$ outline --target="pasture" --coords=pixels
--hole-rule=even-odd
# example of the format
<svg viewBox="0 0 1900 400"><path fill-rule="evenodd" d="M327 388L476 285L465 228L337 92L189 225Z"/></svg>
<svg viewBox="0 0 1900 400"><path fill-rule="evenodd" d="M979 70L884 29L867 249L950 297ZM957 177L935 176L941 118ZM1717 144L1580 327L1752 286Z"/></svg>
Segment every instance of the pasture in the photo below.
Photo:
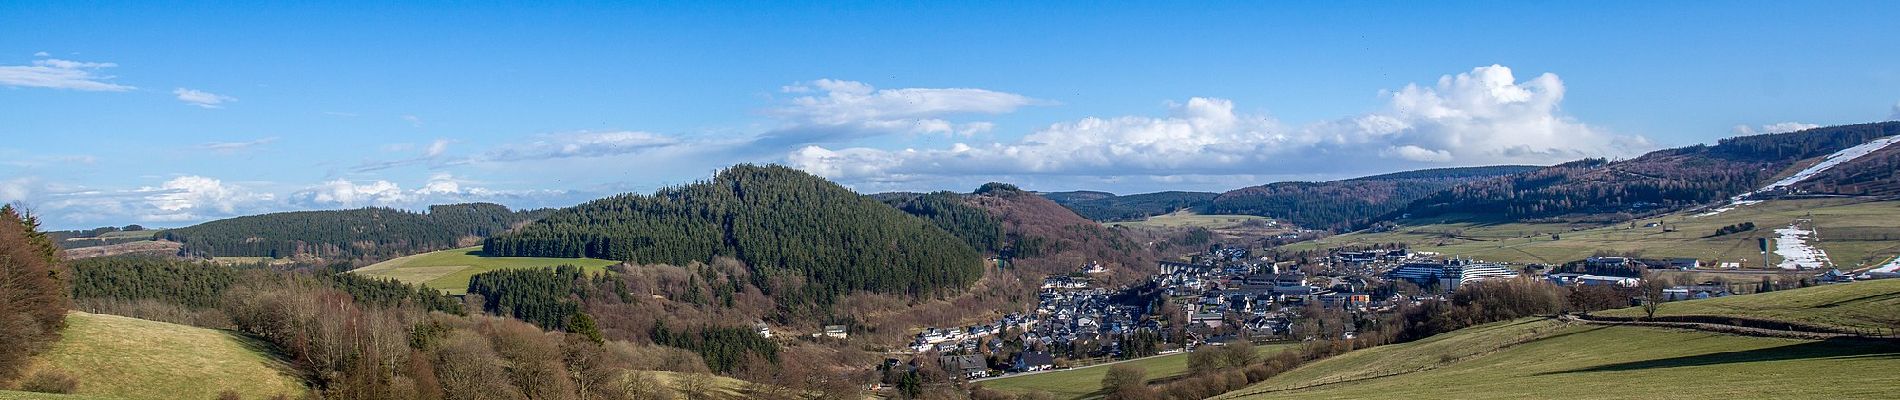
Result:
<svg viewBox="0 0 1900 400"><path fill-rule="evenodd" d="M1115 364L1101 364L1085 367L987 380L979 382L983 387L1014 394L1041 392L1051 394L1057 399L1079 399L1100 397L1101 382L1111 365L1130 365L1143 369L1151 382L1164 380L1186 374L1188 370L1188 352L1144 358ZM1295 344L1256 345L1256 352L1264 356L1290 348Z"/></svg>
<svg viewBox="0 0 1900 400"><path fill-rule="evenodd" d="M139 400L210 399L229 389L246 398L265 398L280 394L296 397L306 390L302 380L293 374L289 366L269 353L261 342L223 331L110 315L73 312L67 316L68 325L60 340L36 358L30 369L57 369L77 379L76 396L34 397L39 394L0 393L0 399L19 398L109 398Z"/></svg>
<svg viewBox="0 0 1900 400"><path fill-rule="evenodd" d="M563 265L574 265L588 271L599 271L620 262L608 260L584 258L498 257L489 257L481 254L481 246L475 246L411 255L385 261L351 271L366 276L392 278L406 283L426 285L452 295L465 294L470 277L483 272L502 269L536 268Z"/></svg>
<svg viewBox="0 0 1900 400"><path fill-rule="evenodd" d="M1653 258L1691 257L1709 261L1742 262L1747 266L1761 265L1756 238L1775 237L1773 231L1799 219L1811 219L1813 223L1804 225L1818 228L1819 240L1811 244L1825 251L1843 270L1874 265L1900 255L1900 201L1869 202L1841 199L1771 200L1705 217L1686 212L1609 225L1507 222L1472 222L1454 217L1402 221L1400 226L1392 231L1351 233L1285 246L1289 250L1304 250L1384 243L1407 243L1412 249L1500 262L1554 264L1586 258L1599 252L1634 253ZM1755 222L1757 230L1712 237L1719 228L1744 222ZM1770 260L1778 264L1779 256Z"/></svg>
<svg viewBox="0 0 1900 400"><path fill-rule="evenodd" d="M1810 324L1835 327L1892 329L1900 326L1900 279L1885 279L1852 283L1827 285L1747 295L1662 303L1658 309L1657 316L1703 316L1734 317ZM1594 313L1598 315L1624 317L1641 317L1645 315L1640 306Z"/></svg>
<svg viewBox="0 0 1900 400"><path fill-rule="evenodd" d="M1377 347L1325 359L1216 398L1227 399L1331 399L1338 398L1385 399L1444 398L1475 399L1563 398L1574 399L1617 398L1888 398L1894 385L1890 371L1900 367L1900 344L1849 339L1820 341L1739 336L1688 330L1560 323L1549 319L1524 319L1464 329L1418 342Z"/></svg>

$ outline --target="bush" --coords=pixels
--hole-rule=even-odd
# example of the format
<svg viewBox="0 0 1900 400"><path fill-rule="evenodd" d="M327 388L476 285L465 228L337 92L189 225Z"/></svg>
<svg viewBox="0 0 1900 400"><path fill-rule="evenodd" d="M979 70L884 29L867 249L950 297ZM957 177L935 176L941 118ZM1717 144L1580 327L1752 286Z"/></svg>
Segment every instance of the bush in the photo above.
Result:
<svg viewBox="0 0 1900 400"><path fill-rule="evenodd" d="M58 369L47 369L36 372L22 383L20 389L29 392L60 394L70 394L76 391L78 384L77 379Z"/></svg>

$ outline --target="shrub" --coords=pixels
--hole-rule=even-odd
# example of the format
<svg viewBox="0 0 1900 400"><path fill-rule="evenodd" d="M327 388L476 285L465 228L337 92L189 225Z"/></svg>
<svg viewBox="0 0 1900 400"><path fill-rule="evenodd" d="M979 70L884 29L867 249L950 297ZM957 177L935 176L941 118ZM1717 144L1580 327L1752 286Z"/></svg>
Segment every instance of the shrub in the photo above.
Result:
<svg viewBox="0 0 1900 400"><path fill-rule="evenodd" d="M35 373L21 384L21 389L30 392L62 394L70 394L76 391L78 384L78 380L61 370L48 368Z"/></svg>

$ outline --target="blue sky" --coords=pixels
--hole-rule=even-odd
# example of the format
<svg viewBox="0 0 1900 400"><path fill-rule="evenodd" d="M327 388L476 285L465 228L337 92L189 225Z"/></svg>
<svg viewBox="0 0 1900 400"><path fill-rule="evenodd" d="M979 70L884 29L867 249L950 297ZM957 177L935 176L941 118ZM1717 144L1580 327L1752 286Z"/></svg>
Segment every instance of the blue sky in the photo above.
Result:
<svg viewBox="0 0 1900 400"><path fill-rule="evenodd" d="M6 2L0 13L0 201L25 202L56 229L139 223L167 226L268 211L493 201L519 207L562 206L604 195L690 182L736 162L784 163L861 190L968 190L986 181L1007 181L1038 190L1098 189L1126 193L1165 190L1222 190L1282 180L1332 179L1405 169L1507 163L1548 164L1586 156L1622 157L1739 134L1900 118L1900 61L1894 2L1552 3L1193 3L1095 4L936 3L520 4L288 4L240 7L206 4Z"/></svg>

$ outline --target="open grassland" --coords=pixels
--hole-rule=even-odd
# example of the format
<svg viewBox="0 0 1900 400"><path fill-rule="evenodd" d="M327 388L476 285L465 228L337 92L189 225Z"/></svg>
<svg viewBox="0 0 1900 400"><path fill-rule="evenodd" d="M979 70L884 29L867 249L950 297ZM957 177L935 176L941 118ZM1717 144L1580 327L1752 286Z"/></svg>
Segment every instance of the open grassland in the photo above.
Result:
<svg viewBox="0 0 1900 400"><path fill-rule="evenodd" d="M1366 399L1456 398L1461 399L1580 398L1891 398L1895 383L1892 371L1900 367L1900 344L1848 339L1817 341L1739 336L1697 331L1639 327L1565 324L1545 319L1527 319L1465 329L1423 341L1372 348L1322 360L1217 398Z"/></svg>
<svg viewBox="0 0 1900 400"><path fill-rule="evenodd" d="M306 391L303 383L279 360L268 354L261 343L223 331L109 315L74 312L67 317L68 325L60 340L34 361L34 370L54 368L76 378L78 385L75 394L99 398L171 400L176 399L210 399L229 389L246 398L265 398L280 394L295 397ZM0 393L0 399L62 399L75 397L30 397L38 394Z"/></svg>
<svg viewBox="0 0 1900 400"><path fill-rule="evenodd" d="M1039 392L1047 393L1058 399L1079 399L1100 397L1101 382L1111 365L1130 365L1143 369L1152 382L1180 376L1188 372L1188 352L1146 358L1115 364L1106 364L982 381L982 386L1004 392L1016 394ZM1256 345L1256 352L1264 356L1290 348L1293 344Z"/></svg>
<svg viewBox="0 0 1900 400"><path fill-rule="evenodd" d="M483 272L502 269L536 268L563 265L574 265L589 271L598 271L619 262L609 260L582 258L498 257L483 257L480 246L475 246L406 256L382 262L351 271L366 276L392 278L407 283L424 285L441 290L449 294L458 295L465 293L469 278Z"/></svg>
<svg viewBox="0 0 1900 400"><path fill-rule="evenodd" d="M1801 323L1836 327L1893 329L1900 326L1900 278L1828 285L1747 295L1662 303L1658 309L1657 316L1706 316L1733 317ZM1642 317L1646 313L1639 307L1598 312L1597 315L1624 317Z"/></svg>
<svg viewBox="0 0 1900 400"><path fill-rule="evenodd" d="M1403 221L1397 229L1385 232L1352 233L1286 246L1290 251L1385 243L1408 243L1412 249L1504 262L1554 264L1586 258L1600 251L1635 253L1654 258L1692 257L1708 261L1737 262L1748 260L1744 265L1761 265L1755 239L1764 237L1775 238L1774 229L1783 228L1796 219L1811 217L1820 234L1821 241L1810 243L1825 251L1842 269L1875 265L1900 254L1900 201L1869 202L1841 199L1776 200L1738 208L1716 215L1699 217L1687 212L1637 220L1635 224L1587 225L1553 223L1489 222L1467 222L1455 217ZM1709 238L1719 228L1744 222L1755 222L1757 230ZM1653 222L1660 226L1644 227Z"/></svg>
<svg viewBox="0 0 1900 400"><path fill-rule="evenodd" d="M1104 224L1110 226L1179 228L1198 227L1209 229L1229 229L1239 227L1252 221L1257 221L1262 224L1272 220L1266 217L1247 215L1203 215L1185 211L1180 211L1173 213L1149 217L1140 221L1112 222Z"/></svg>
<svg viewBox="0 0 1900 400"><path fill-rule="evenodd" d="M0 400L117 400L107 397L90 396L78 395L56 394L15 391L0 390Z"/></svg>

